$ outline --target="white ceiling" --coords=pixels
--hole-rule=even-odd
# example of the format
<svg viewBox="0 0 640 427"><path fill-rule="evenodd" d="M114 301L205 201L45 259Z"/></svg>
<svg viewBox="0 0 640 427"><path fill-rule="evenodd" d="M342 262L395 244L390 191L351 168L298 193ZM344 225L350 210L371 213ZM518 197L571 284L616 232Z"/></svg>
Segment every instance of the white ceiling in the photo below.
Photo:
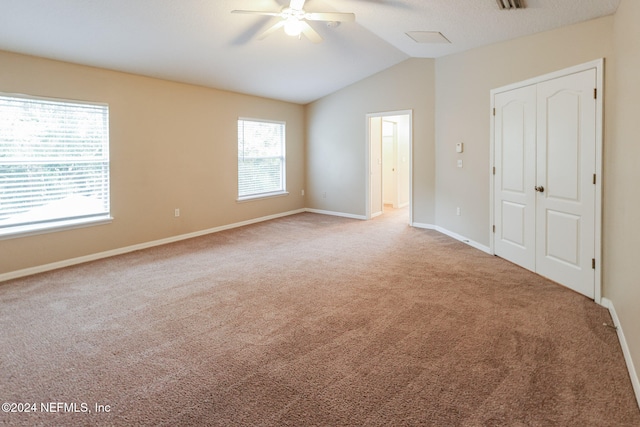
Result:
<svg viewBox="0 0 640 427"><path fill-rule="evenodd" d="M321 22L310 23L325 40L319 44L287 36L281 30L262 41L256 38L279 18L229 13L234 9L279 11L289 0L0 0L0 49L139 74L305 104L394 65L410 57L434 58L615 13L620 0L523 0L527 8L519 10L499 10L495 0L308 0L304 6L307 12L354 12L357 21L330 28ZM418 44L404 33L413 31L439 31L452 43Z"/></svg>

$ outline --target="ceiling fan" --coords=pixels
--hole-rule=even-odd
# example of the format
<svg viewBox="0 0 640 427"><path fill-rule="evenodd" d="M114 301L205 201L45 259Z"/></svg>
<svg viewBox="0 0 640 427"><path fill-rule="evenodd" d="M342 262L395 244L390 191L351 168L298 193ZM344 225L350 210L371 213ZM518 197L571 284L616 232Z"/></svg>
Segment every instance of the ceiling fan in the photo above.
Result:
<svg viewBox="0 0 640 427"><path fill-rule="evenodd" d="M313 43L318 43L322 41L322 37L305 21L325 21L330 23L349 22L355 21L355 14L351 13L316 12L310 13L303 10L305 0L291 0L289 6L284 8L279 12L272 12L245 10L232 10L231 13L251 14L280 17L280 21L262 33L258 38L261 40L283 27L285 33L290 36L299 37L303 34Z"/></svg>

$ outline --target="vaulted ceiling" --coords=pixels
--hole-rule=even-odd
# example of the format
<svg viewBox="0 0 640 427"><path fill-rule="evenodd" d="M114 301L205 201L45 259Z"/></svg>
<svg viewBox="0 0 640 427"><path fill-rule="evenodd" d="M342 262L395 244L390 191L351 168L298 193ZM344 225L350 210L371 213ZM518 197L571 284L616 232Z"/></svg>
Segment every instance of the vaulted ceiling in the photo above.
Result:
<svg viewBox="0 0 640 427"><path fill-rule="evenodd" d="M412 57L435 58L615 13L620 0L521 0L525 9L500 9L496 0L307 0L303 8L308 12L354 12L357 20L332 27L321 21L309 23L325 40L315 44L303 36L299 38L288 36L281 30L262 40L258 37L280 18L276 17L230 13L234 8L278 12L289 4L289 0L0 0L0 49L55 59L305 104ZM432 35L423 32L441 33L445 39L421 44L413 40Z"/></svg>

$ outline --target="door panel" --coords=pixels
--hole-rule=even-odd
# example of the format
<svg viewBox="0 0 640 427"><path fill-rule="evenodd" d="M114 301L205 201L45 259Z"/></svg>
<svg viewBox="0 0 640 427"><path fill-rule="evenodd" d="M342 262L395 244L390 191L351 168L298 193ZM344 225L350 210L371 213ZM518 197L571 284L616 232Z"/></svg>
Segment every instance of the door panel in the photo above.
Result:
<svg viewBox="0 0 640 427"><path fill-rule="evenodd" d="M536 245L536 272L592 298L594 294L595 273L590 262L595 255L595 186L592 181L595 170L595 124L596 104L593 94L596 83L596 71L593 69L537 84L538 109L537 114L537 164L536 185L544 187L544 192L536 192L536 227L538 231Z"/></svg>
<svg viewBox="0 0 640 427"><path fill-rule="evenodd" d="M519 100L508 104L503 107L501 112L502 114L504 126L502 126L503 136L501 148L502 158L502 190L524 194L525 192L525 173L527 169L524 164L526 160L525 151L527 143L532 143L526 139L526 103Z"/></svg>
<svg viewBox="0 0 640 427"><path fill-rule="evenodd" d="M581 158L580 153L581 140L580 135L581 125L580 93L572 91L562 91L547 97L546 112L545 116L547 127L546 141L542 141L546 149L546 180L548 189L547 197L558 198L568 200L579 201L579 175Z"/></svg>
<svg viewBox="0 0 640 427"><path fill-rule="evenodd" d="M494 102L496 108L494 134L495 165L497 170L494 191L495 236L494 241L495 254L535 272L535 195L531 190L535 185L535 164L536 160L535 145L535 136L536 128L535 119L536 91L535 86L529 86L496 95Z"/></svg>
<svg viewBox="0 0 640 427"><path fill-rule="evenodd" d="M525 220L526 205L524 205L507 201L503 201L502 206L501 237L503 241L516 245L526 251L525 231L526 227Z"/></svg>
<svg viewBox="0 0 640 427"><path fill-rule="evenodd" d="M580 217L562 212L547 210L547 216L546 221L547 225L546 244L546 249L545 256L558 262L577 268L580 266Z"/></svg>

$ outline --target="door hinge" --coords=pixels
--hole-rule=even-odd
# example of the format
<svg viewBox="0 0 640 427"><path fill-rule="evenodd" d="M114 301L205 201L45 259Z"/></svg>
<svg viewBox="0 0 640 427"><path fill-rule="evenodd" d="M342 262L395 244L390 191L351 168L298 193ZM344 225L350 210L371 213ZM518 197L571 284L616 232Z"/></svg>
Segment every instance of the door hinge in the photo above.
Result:
<svg viewBox="0 0 640 427"><path fill-rule="evenodd" d="M497 109L493 108L493 116L497 115L496 114L496 110Z"/></svg>
<svg viewBox="0 0 640 427"><path fill-rule="evenodd" d="M594 88L594 99L597 99L597 88Z"/></svg>
<svg viewBox="0 0 640 427"><path fill-rule="evenodd" d="M496 231L496 227L497 226L493 225L492 228L493 233L497 232Z"/></svg>
<svg viewBox="0 0 640 427"><path fill-rule="evenodd" d="M596 262L595 258L592 258L592 269L595 269L596 267Z"/></svg>
<svg viewBox="0 0 640 427"><path fill-rule="evenodd" d="M595 186L596 182L596 174L593 174L593 183Z"/></svg>
<svg viewBox="0 0 640 427"><path fill-rule="evenodd" d="M496 173L496 170L495 165L492 170L493 171L493 175L497 174Z"/></svg>

